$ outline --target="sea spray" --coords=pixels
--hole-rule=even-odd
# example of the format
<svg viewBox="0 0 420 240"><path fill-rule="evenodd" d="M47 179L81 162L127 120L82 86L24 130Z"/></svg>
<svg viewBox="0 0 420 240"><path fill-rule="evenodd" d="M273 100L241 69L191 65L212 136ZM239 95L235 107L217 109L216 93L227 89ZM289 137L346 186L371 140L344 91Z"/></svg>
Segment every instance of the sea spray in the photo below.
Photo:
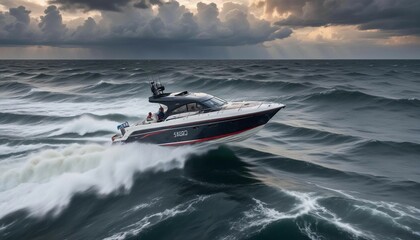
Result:
<svg viewBox="0 0 420 240"><path fill-rule="evenodd" d="M90 116L86 115L82 115L82 116L67 123L62 126L54 126L59 128L48 136L55 136L64 134L69 133L76 133L79 135L85 135L86 133L90 133L98 131L108 131L110 132L115 131L118 122L106 120L97 120Z"/></svg>

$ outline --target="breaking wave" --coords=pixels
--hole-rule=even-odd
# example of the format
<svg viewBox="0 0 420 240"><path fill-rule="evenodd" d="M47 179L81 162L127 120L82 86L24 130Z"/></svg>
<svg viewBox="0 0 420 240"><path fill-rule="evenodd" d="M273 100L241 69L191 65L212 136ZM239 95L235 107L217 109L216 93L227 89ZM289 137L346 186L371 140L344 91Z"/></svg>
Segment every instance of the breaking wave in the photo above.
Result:
<svg viewBox="0 0 420 240"><path fill-rule="evenodd" d="M192 148L166 148L150 145L133 144L118 146L107 146L92 144L87 145L71 144L73 145L60 149L45 150L31 155L27 161L20 165L4 171L0 175L0 218L19 210L27 210L31 215L43 216L49 213L58 214L67 206L75 194L92 191L99 195L106 195L115 192L128 193L133 183L133 178L136 173L146 171L166 171L183 166L186 156L191 153Z"/></svg>

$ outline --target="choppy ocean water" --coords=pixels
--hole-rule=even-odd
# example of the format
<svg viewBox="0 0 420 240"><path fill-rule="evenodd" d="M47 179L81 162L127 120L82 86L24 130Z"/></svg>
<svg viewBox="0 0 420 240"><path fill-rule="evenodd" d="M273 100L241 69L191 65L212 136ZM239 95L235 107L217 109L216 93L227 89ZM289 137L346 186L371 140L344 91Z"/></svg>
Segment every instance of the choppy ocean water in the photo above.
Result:
<svg viewBox="0 0 420 240"><path fill-rule="evenodd" d="M308 61L0 61L0 239L420 239L420 61L359 61ZM120 122L133 122L158 108L146 101L151 91L148 85L151 76L159 77L169 91L202 91L230 100L259 100L280 102L287 105L255 136L243 142L220 145L204 145L173 148L139 144L110 147L110 140Z"/></svg>

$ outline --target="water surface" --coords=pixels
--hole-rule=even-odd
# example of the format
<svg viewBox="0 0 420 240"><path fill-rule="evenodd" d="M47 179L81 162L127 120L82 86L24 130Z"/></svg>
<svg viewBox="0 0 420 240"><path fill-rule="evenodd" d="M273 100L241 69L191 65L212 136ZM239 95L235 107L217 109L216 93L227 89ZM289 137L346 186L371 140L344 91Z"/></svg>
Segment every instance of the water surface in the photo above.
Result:
<svg viewBox="0 0 420 240"><path fill-rule="evenodd" d="M359 61L308 61L0 61L0 239L382 239L420 239L420 61ZM136 122L159 107L147 102L150 91L148 81L159 78L169 91L202 91L230 100L258 100L282 103L287 105L255 136L243 142L220 145L204 145L172 148L139 144L110 147L111 136L116 133L116 126L123 121Z"/></svg>

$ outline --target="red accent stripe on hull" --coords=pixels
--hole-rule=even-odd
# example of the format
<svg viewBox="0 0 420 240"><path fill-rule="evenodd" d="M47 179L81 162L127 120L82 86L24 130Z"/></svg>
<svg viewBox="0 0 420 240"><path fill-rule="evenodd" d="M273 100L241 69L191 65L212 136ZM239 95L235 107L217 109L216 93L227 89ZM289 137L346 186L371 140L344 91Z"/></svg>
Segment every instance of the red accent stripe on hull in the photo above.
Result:
<svg viewBox="0 0 420 240"><path fill-rule="evenodd" d="M227 134L220 135L206 138L199 139L186 141L171 143L160 144L158 145L165 146L171 146L182 145L198 143L208 141L222 138L227 137L233 135L239 134L244 132L255 128L260 126L256 126L256 127L249 128L239 131Z"/></svg>
<svg viewBox="0 0 420 240"><path fill-rule="evenodd" d="M149 134L146 134L142 137L139 139L143 139L150 136L158 134L164 132L168 131L168 129L164 129L164 130L157 131L148 133Z"/></svg>

